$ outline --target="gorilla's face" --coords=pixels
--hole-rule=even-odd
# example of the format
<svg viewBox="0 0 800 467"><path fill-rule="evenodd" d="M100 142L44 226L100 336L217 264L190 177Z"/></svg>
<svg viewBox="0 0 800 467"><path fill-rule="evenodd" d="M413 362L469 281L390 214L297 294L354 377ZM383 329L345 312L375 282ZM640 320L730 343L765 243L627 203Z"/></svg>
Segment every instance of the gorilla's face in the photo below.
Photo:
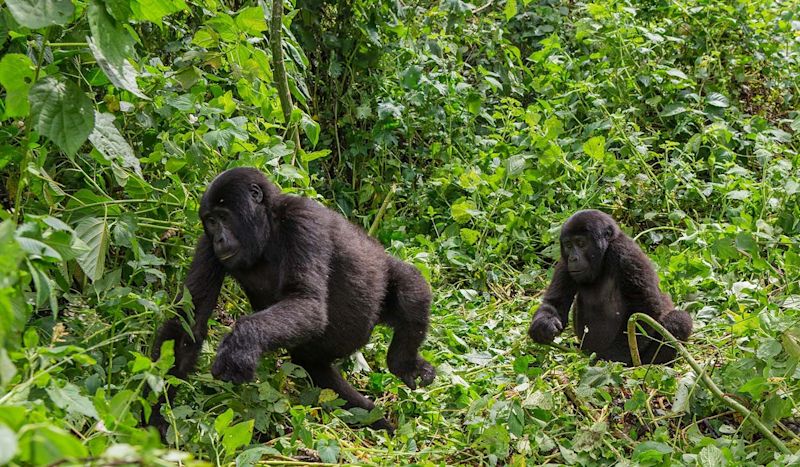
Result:
<svg viewBox="0 0 800 467"><path fill-rule="evenodd" d="M200 214L205 233L211 241L215 255L227 270L245 269L256 263L262 254L268 231L268 226L263 191L259 184L236 179L221 183L213 183L204 195L201 203Z"/></svg>
<svg viewBox="0 0 800 467"><path fill-rule="evenodd" d="M561 255L566 263L569 274L577 283L582 284L590 283L595 280L602 268L603 257L606 246L605 242L599 241L595 238L589 235L583 234L561 236Z"/></svg>

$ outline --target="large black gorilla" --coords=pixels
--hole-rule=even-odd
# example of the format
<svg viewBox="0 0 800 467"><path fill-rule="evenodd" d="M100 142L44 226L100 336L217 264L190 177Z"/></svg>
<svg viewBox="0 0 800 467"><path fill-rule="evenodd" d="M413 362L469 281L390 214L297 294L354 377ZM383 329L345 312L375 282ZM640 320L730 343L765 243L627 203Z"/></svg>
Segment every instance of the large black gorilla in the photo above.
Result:
<svg viewBox="0 0 800 467"><path fill-rule="evenodd" d="M567 326L570 307L575 299L576 307L574 328L583 350L596 353L599 358L632 364L627 338L627 324L631 315L638 312L650 315L681 341L687 340L692 330L692 319L686 312L675 308L669 296L660 291L658 276L647 257L631 238L624 234L610 215L594 210L576 212L562 227L560 237L561 257L556 266L553 278L529 328L529 335L536 342L549 343ZM676 350L655 337L654 331L645 325L648 336L636 335L642 363L667 363L675 359Z"/></svg>
<svg viewBox="0 0 800 467"><path fill-rule="evenodd" d="M251 168L235 168L221 174L213 180L202 198L199 213L204 226L186 282L194 307L194 320L188 320L193 335L186 334L179 317L167 321L159 331L154 348L154 358L158 358L161 345L166 340L175 340L175 365L170 373L183 378L193 367L208 329L207 323L215 307L224 278L228 273L241 285L255 313L239 319L220 344L210 372L215 378L238 383L252 380L261 354L280 348L288 349L293 361L304 368L317 386L334 390L346 403L346 407L359 407L370 411L375 404L350 386L333 363L337 359L348 356L367 343L376 324L385 323L395 330L387 355L387 368L411 388L431 383L435 375L435 368L417 353L428 329L431 289L417 269L388 255L380 244L340 215L307 198L285 195L258 170ZM166 423L156 409L151 422L165 434ZM392 431L392 425L384 418L372 426Z"/></svg>

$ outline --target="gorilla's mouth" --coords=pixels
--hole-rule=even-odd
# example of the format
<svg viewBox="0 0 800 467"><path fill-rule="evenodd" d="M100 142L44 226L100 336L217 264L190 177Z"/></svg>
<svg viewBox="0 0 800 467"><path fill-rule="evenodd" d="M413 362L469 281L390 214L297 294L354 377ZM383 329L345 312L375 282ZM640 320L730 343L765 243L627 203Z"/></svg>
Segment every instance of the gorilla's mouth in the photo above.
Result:
<svg viewBox="0 0 800 467"><path fill-rule="evenodd" d="M232 251L218 256L218 259L222 261L229 259L236 255L238 252L238 250L234 250Z"/></svg>

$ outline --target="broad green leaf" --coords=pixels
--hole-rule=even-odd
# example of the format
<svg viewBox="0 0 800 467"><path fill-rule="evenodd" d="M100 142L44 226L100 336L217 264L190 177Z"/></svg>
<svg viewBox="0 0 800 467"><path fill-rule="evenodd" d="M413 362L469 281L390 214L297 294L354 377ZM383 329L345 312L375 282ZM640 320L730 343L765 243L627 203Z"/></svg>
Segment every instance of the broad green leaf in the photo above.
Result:
<svg viewBox="0 0 800 467"><path fill-rule="evenodd" d="M133 13L134 19L145 20L161 25L161 20L166 16L170 15L179 11L186 10L187 6L184 0L131 0L131 8Z"/></svg>
<svg viewBox="0 0 800 467"><path fill-rule="evenodd" d="M87 450L78 439L62 429L52 425L39 425L32 429L21 434L19 441L19 460L25 465L49 465L65 459L79 459L87 456Z"/></svg>
<svg viewBox="0 0 800 467"><path fill-rule="evenodd" d="M317 144L319 137L320 132L320 128L319 124L304 113L301 119L300 124L304 132L311 142L313 148Z"/></svg>
<svg viewBox="0 0 800 467"><path fill-rule="evenodd" d="M219 434L223 434L225 430L229 426L233 419L234 414L233 410L229 408L215 419L214 424L215 431Z"/></svg>
<svg viewBox="0 0 800 467"><path fill-rule="evenodd" d="M518 11L517 4L516 0L506 0L506 4L504 8L504 13L507 20L509 20L516 15Z"/></svg>
<svg viewBox="0 0 800 467"><path fill-rule="evenodd" d="M53 248L40 240L24 237L17 237L17 241L24 251L35 257L50 258L60 262L62 259L61 255Z"/></svg>
<svg viewBox="0 0 800 467"><path fill-rule="evenodd" d="M109 233L107 224L104 219L91 217L83 220L76 226L75 230L78 237L89 246L89 250L78 257L78 262L85 273L93 281L98 279L104 274L104 267L105 259L109 243Z"/></svg>
<svg viewBox="0 0 800 467"><path fill-rule="evenodd" d="M709 105L720 108L726 108L730 106L728 98L722 94L717 92L712 92L706 97L706 101Z"/></svg>
<svg viewBox="0 0 800 467"><path fill-rule="evenodd" d="M328 149L324 149L308 153L304 152L301 153L301 160L306 163L310 162L314 160L326 157L332 152Z"/></svg>
<svg viewBox="0 0 800 467"><path fill-rule="evenodd" d="M697 465L704 467L724 467L726 464L726 460L721 450L715 446L705 446L700 452L697 459Z"/></svg>
<svg viewBox="0 0 800 467"><path fill-rule="evenodd" d="M12 15L19 24L27 28L36 29L54 25L63 25L67 23L75 10L71 0L6 0L6 3Z"/></svg>
<svg viewBox="0 0 800 467"><path fill-rule="evenodd" d="M33 63L27 56L20 54L6 54L0 61L0 84L6 89L5 108L5 112L2 118L5 119L13 117L23 117L29 115L29 92L35 75Z"/></svg>
<svg viewBox="0 0 800 467"><path fill-rule="evenodd" d="M401 81L404 86L410 89L418 89L419 83L421 76L421 70L417 65L412 65L407 68L401 73Z"/></svg>
<svg viewBox="0 0 800 467"><path fill-rule="evenodd" d="M481 212L472 200L463 200L456 203L451 206L451 215L454 220L460 224L466 223L474 217L480 214Z"/></svg>
<svg viewBox="0 0 800 467"><path fill-rule="evenodd" d="M232 144L235 139L246 141L249 137L246 127L247 117L234 117L236 118L227 119L220 124L217 130L210 131L202 137L209 145L227 150L229 150Z"/></svg>
<svg viewBox="0 0 800 467"><path fill-rule="evenodd" d="M147 99L146 95L140 90L136 81L138 74L129 61L135 57L134 40L128 30L119 25L99 0L92 0L87 9L87 17L92 36L87 38L87 42L97 63L112 83L118 88L127 90L141 98Z"/></svg>
<svg viewBox="0 0 800 467"><path fill-rule="evenodd" d="M17 373L17 369L13 362L10 358L6 349L4 348L0 348L0 387L6 386Z"/></svg>
<svg viewBox="0 0 800 467"><path fill-rule="evenodd" d="M591 138L583 144L582 148L584 152L592 158L599 161L603 161L605 154L605 138L602 136L596 136Z"/></svg>
<svg viewBox="0 0 800 467"><path fill-rule="evenodd" d="M253 467L265 455L280 456L280 452L274 448L261 445L244 451L237 456L235 462L236 467Z"/></svg>
<svg viewBox="0 0 800 467"><path fill-rule="evenodd" d="M337 440L332 440L322 439L317 441L315 447L319 455L321 461L325 463L329 463L333 464L338 462L340 449Z"/></svg>
<svg viewBox="0 0 800 467"><path fill-rule="evenodd" d="M95 112L95 128L88 138L98 151L110 162L114 161L127 168L131 169L140 176L142 175L139 161L135 156L131 147L117 129L114 123L115 118L112 114Z"/></svg>
<svg viewBox="0 0 800 467"><path fill-rule="evenodd" d="M254 424L254 420L249 420L225 429L222 441L223 446L227 454L233 454L239 448L246 445L251 441Z"/></svg>
<svg viewBox="0 0 800 467"><path fill-rule="evenodd" d="M18 450L18 443L16 435L11 429L4 424L0 424L0 465L4 465L14 458Z"/></svg>
<svg viewBox="0 0 800 467"><path fill-rule="evenodd" d="M249 7L240 10L235 19L235 23L240 30L245 33L252 36L260 36L262 32L267 29L264 13L261 7Z"/></svg>
<svg viewBox="0 0 800 467"><path fill-rule="evenodd" d="M30 91L31 112L34 128L52 141L68 155L74 155L87 139L94 126L94 113L91 100L72 81L62 82L53 77L48 77L37 82Z"/></svg>
<svg viewBox="0 0 800 467"><path fill-rule="evenodd" d="M673 68L666 71L666 74L670 76L675 78L684 80L688 79L687 75L680 70Z"/></svg>
<svg viewBox="0 0 800 467"><path fill-rule="evenodd" d="M82 415L96 419L100 418L91 400L80 392L80 388L73 383L67 382L63 388L58 386L55 382L51 382L46 391L55 405L71 413Z"/></svg>
<svg viewBox="0 0 800 467"><path fill-rule="evenodd" d="M676 115L687 112L687 108L680 104L669 104L665 106L665 107L659 115L663 117L667 117Z"/></svg>
<svg viewBox="0 0 800 467"><path fill-rule="evenodd" d="M464 228L460 228L460 236L462 240L466 243L470 245L474 245L477 241L481 232L472 229Z"/></svg>

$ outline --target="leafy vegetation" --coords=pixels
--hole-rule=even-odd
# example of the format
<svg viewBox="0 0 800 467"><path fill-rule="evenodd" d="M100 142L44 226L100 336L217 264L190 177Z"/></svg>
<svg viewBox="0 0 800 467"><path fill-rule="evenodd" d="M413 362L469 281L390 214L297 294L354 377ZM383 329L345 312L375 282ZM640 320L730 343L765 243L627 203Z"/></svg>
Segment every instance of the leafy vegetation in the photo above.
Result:
<svg viewBox="0 0 800 467"><path fill-rule="evenodd" d="M215 0L6 0L0 11L0 115L0 465L137 461L149 464L202 461L243 465L311 461L378 464L495 464L786 465L800 462L800 4L797 0L571 0L425 1L301 0L284 4L282 47L293 105L287 122L280 104L269 43L270 4ZM213 380L207 372L216 342L249 307L233 282L227 285L197 372L185 382L166 376L171 352L155 363L147 357L154 328L173 312L199 228L197 201L209 179L226 167L261 166L285 190L318 199L374 233L393 254L417 265L432 283L436 297L425 355L440 373L432 387L411 391L383 368L389 333L382 328L363 351L342 365L356 385L375 398L399 425L395 437L347 425L365 415L345 412L335 394L313 388L304 372L281 354L265 357L257 382L238 386ZM655 260L665 290L696 319L689 352L725 395L752 410L793 453L783 454L728 405L713 396L691 366L624 368L581 355L533 345L524 335L557 254L557 227L573 210L596 206L614 215ZM168 409L176 442L168 449L139 420L167 384L181 387Z"/></svg>

